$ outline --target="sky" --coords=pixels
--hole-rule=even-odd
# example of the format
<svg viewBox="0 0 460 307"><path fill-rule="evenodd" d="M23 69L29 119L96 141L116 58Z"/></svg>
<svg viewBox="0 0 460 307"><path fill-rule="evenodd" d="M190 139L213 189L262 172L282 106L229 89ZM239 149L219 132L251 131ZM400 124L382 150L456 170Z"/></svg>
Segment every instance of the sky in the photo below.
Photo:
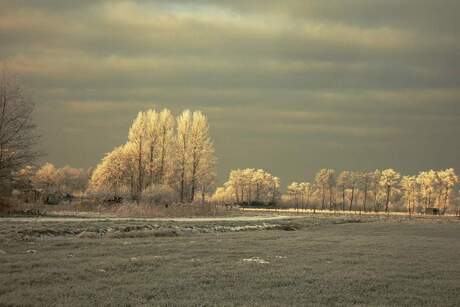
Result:
<svg viewBox="0 0 460 307"><path fill-rule="evenodd" d="M105 154L126 141L129 127L138 111L150 108L170 108L177 116L183 109L202 110L208 117L218 160L218 179L222 184L230 168L263 168L280 177L284 185L292 181L310 180L318 169L327 167L339 170L371 170L391 167L407 174L426 169L453 167L460 171L460 17L460 0L366 0L205 1L64 1L58 0L0 1L0 58L18 77L36 105L35 118L41 134L45 159L58 166L88 167L96 165Z"/></svg>

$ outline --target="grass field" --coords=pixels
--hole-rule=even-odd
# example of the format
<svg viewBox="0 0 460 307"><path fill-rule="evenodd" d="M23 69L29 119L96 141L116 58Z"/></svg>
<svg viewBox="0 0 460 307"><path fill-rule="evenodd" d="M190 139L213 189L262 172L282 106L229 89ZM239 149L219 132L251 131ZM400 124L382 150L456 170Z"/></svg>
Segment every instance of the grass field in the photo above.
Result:
<svg viewBox="0 0 460 307"><path fill-rule="evenodd" d="M433 220L427 219L306 217L294 220L194 222L91 221L71 222L17 222L0 220L0 305L201 305L248 305L268 306L291 305L369 305L460 306L460 222L454 219Z"/></svg>

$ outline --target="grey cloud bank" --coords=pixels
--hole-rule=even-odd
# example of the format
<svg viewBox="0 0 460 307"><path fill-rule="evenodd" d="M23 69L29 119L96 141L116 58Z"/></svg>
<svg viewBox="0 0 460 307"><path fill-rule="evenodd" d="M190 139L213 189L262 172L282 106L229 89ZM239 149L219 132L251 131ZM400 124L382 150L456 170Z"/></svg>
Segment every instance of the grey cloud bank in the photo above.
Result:
<svg viewBox="0 0 460 307"><path fill-rule="evenodd" d="M229 169L240 167L262 167L281 177L285 182L311 177L318 168L363 169L393 167L408 173L428 168L459 167L460 147L457 140L460 130L460 42L457 38L460 22L456 15L460 9L459 1L362 1L282 1L211 1L63 2L64 1L5 1L0 12L0 59L21 77L37 105L36 118L43 135L43 146L48 155L46 159L59 165L68 164L83 167L95 165L104 154L125 139L129 125L139 110L154 106L170 108L177 112L185 108L200 109L208 114L219 160L219 177L221 182Z"/></svg>

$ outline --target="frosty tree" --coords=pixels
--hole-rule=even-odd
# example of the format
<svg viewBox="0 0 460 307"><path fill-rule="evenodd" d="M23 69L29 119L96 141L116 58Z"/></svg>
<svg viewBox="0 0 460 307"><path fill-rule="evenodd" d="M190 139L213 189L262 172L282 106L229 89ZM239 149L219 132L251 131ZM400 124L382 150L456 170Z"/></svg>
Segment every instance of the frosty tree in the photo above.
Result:
<svg viewBox="0 0 460 307"><path fill-rule="evenodd" d="M423 198L424 208L425 212L427 208L431 207L436 189L438 184L438 178L436 172L432 170L428 170L430 171L426 171L420 172L416 180L417 182L420 186L420 191L421 197Z"/></svg>
<svg viewBox="0 0 460 307"><path fill-rule="evenodd" d="M137 172L136 175L137 183L136 198L140 201L144 187L144 182L146 159L147 139L147 115L143 112L139 112L130 129L128 139L128 144L132 147L134 154L136 163L135 167Z"/></svg>
<svg viewBox="0 0 460 307"><path fill-rule="evenodd" d="M50 192L56 190L58 176L57 178L57 171L56 167L52 164L51 163L47 163L40 167L37 171L33 179L35 185L40 188L48 192Z"/></svg>
<svg viewBox="0 0 460 307"><path fill-rule="evenodd" d="M90 191L95 192L105 192L118 193L129 190L132 198L141 201L146 190L153 200L151 193L168 193L170 198L170 191L177 191L179 196L177 200L190 202L194 200L197 193L201 193L202 202L214 183L215 173L215 165L214 148L211 140L207 118L200 112L185 111L175 120L170 111L166 109L159 112L152 109L144 112L139 112L130 129L127 143L115 149L107 155L96 168L90 182Z"/></svg>
<svg viewBox="0 0 460 307"><path fill-rule="evenodd" d="M190 202L194 201L197 188L200 183L207 184L206 179L213 177L213 171L215 162L214 155L214 148L210 136L207 118L199 111L194 111L192 117L192 121L190 139L190 175Z"/></svg>
<svg viewBox="0 0 460 307"><path fill-rule="evenodd" d="M415 207L417 196L417 184L416 177L414 176L403 176L403 177L401 181L401 187L403 188L404 194L404 198L406 203L406 207L409 214L411 214L415 211Z"/></svg>
<svg viewBox="0 0 460 307"><path fill-rule="evenodd" d="M299 207L299 203L303 210L306 207L304 206L309 207L312 190L311 184L307 182L302 182L300 183L294 182L289 185L288 184L287 190L288 198L295 203L297 209Z"/></svg>
<svg viewBox="0 0 460 307"><path fill-rule="evenodd" d="M385 206L385 212L388 213L389 211L389 206L392 189L398 184L401 175L394 170L392 169L387 169L382 171L380 179L380 184L385 190L386 195Z"/></svg>
<svg viewBox="0 0 460 307"><path fill-rule="evenodd" d="M246 169L231 170L228 181L224 185L223 189L219 189L220 198L224 198L223 194L230 195L234 203L239 204L252 204L254 203L273 204L277 202L280 196L280 179L261 169L251 169Z"/></svg>
<svg viewBox="0 0 460 307"><path fill-rule="evenodd" d="M317 174L315 178L315 182L317 186L321 189L321 209L325 209L326 192L329 192L330 205L331 205L332 197L332 190L334 186L335 182L335 171L332 169L321 169Z"/></svg>
<svg viewBox="0 0 460 307"><path fill-rule="evenodd" d="M458 178L453 168L452 168L447 169L442 171L438 171L437 176L438 176L440 185L441 185L441 189L440 193L442 204L442 213L444 214L449 206L449 201L453 187L458 182Z"/></svg>
<svg viewBox="0 0 460 307"><path fill-rule="evenodd" d="M186 199L187 177L187 170L189 169L190 161L191 134L192 120L192 114L189 110L185 110L177 119L176 151L178 162L179 173L180 195L180 201L182 202Z"/></svg>
<svg viewBox="0 0 460 307"><path fill-rule="evenodd" d="M159 113L158 118L158 134L159 132L158 141L158 175L160 184L166 184L170 178L174 161L174 131L175 123L174 118L172 114L168 109L164 109Z"/></svg>

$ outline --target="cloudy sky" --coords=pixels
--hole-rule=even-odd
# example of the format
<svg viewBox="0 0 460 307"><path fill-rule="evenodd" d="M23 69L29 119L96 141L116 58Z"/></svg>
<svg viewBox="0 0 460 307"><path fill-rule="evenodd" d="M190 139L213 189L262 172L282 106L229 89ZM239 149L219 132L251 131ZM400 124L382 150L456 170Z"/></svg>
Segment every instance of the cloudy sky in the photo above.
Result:
<svg viewBox="0 0 460 307"><path fill-rule="evenodd" d="M0 1L0 60L19 76L36 104L36 121L43 136L43 146L49 161L59 166L67 164L78 167L94 166L113 147L125 142L129 125L140 109L168 107L176 113L185 108L200 109L208 115L219 161L219 177L222 182L229 169L247 167L264 168L281 177L284 182L311 178L318 169L324 167L359 170L392 167L406 173L428 168L460 167L460 17L460 0L395 0L179 1L64 1L58 0Z"/></svg>

